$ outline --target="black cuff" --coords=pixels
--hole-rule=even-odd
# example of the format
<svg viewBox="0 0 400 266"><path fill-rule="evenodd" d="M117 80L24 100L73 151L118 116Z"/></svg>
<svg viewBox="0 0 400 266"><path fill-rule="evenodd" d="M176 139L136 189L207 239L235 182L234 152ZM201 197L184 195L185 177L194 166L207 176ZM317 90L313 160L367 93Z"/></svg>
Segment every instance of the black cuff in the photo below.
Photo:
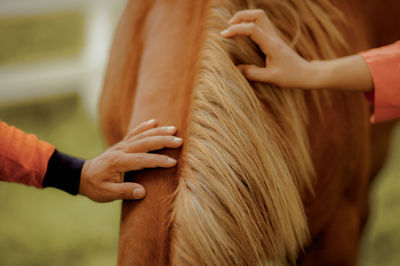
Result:
<svg viewBox="0 0 400 266"><path fill-rule="evenodd" d="M77 195L79 191L80 178L84 160L72 157L61 153L55 150L48 163L47 171L45 176L43 180L43 187L54 187L60 189L73 195Z"/></svg>

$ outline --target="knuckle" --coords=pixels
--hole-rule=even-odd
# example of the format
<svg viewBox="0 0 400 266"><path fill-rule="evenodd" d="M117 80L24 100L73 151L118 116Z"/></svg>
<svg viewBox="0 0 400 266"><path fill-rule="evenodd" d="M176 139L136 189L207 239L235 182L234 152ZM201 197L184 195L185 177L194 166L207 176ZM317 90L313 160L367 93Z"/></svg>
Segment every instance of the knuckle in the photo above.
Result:
<svg viewBox="0 0 400 266"><path fill-rule="evenodd" d="M146 163L148 161L150 154L142 153L137 153L139 154L135 154L136 160L142 162Z"/></svg>
<svg viewBox="0 0 400 266"><path fill-rule="evenodd" d="M128 142L133 140L138 136L141 134L136 134L133 132L130 133L128 133L124 139L124 141Z"/></svg>
<svg viewBox="0 0 400 266"><path fill-rule="evenodd" d="M157 146L159 142L163 141L163 138L160 136L150 136L145 139L145 144L148 148L150 146L154 147L152 146Z"/></svg>
<svg viewBox="0 0 400 266"><path fill-rule="evenodd" d="M140 123L133 129L135 129L146 126L147 121L144 121Z"/></svg>
<svg viewBox="0 0 400 266"><path fill-rule="evenodd" d="M164 143L173 143L175 141L175 137L173 136L166 136L164 140Z"/></svg>
<svg viewBox="0 0 400 266"><path fill-rule="evenodd" d="M169 157L165 155L159 155L161 156L160 161L161 162L164 164L168 164L169 162Z"/></svg>
<svg viewBox="0 0 400 266"><path fill-rule="evenodd" d="M158 135L153 137L153 142L161 142L165 140L165 139L169 137L167 136Z"/></svg>
<svg viewBox="0 0 400 266"><path fill-rule="evenodd" d="M116 167L119 163L122 157L122 152L113 152L115 153L111 154L109 158L108 157L109 165L112 167Z"/></svg>
<svg viewBox="0 0 400 266"><path fill-rule="evenodd" d="M255 31L259 28L258 27L254 22L251 22L251 24L250 22L248 26L249 30L250 30L254 32Z"/></svg>
<svg viewBox="0 0 400 266"><path fill-rule="evenodd" d="M127 152L132 153L137 151L140 147L139 148L140 144L141 143L135 142L131 142L133 143L130 143L124 147L124 151Z"/></svg>
<svg viewBox="0 0 400 266"><path fill-rule="evenodd" d="M110 192L102 187L100 187L94 194L92 199L97 202L105 202L111 199L111 197Z"/></svg>
<svg viewBox="0 0 400 266"><path fill-rule="evenodd" d="M161 132L164 133L169 134L167 135L172 135L176 132L176 128L174 127L164 127Z"/></svg>
<svg viewBox="0 0 400 266"><path fill-rule="evenodd" d="M151 145L152 141L152 137L146 137L140 141L140 143L142 146L149 147L147 146Z"/></svg>
<svg viewBox="0 0 400 266"><path fill-rule="evenodd" d="M127 188L123 188L123 189L118 190L118 193L117 191L115 196L119 198L127 198L129 197L131 193L129 193Z"/></svg>
<svg viewBox="0 0 400 266"><path fill-rule="evenodd" d="M236 32L240 29L240 25L239 24L235 24L230 26L226 29L227 32L231 34L231 33L235 33Z"/></svg>
<svg viewBox="0 0 400 266"><path fill-rule="evenodd" d="M155 138L151 147L152 150L158 150L164 148L164 147L169 141L168 142L168 137L159 137Z"/></svg>
<svg viewBox="0 0 400 266"><path fill-rule="evenodd" d="M144 159L144 154L142 153L137 153L132 156L136 159L136 160L141 161Z"/></svg>
<svg viewBox="0 0 400 266"><path fill-rule="evenodd" d="M241 10L237 12L236 12L235 16L241 16L247 11L245 10Z"/></svg>
<svg viewBox="0 0 400 266"><path fill-rule="evenodd" d="M269 79L272 80L277 80L279 77L279 70L273 70L268 73L269 75Z"/></svg>
<svg viewBox="0 0 400 266"><path fill-rule="evenodd" d="M154 155L154 160L157 161L162 161L166 159L167 158L169 157L163 154L156 153L152 155Z"/></svg>
<svg viewBox="0 0 400 266"><path fill-rule="evenodd" d="M265 14L264 10L260 9L256 9L255 8L254 13L256 16L257 17L261 17L265 15Z"/></svg>
<svg viewBox="0 0 400 266"><path fill-rule="evenodd" d="M123 147L123 143L125 143L124 139L123 141L121 141L115 144L110 148L113 150L119 150Z"/></svg>
<svg viewBox="0 0 400 266"><path fill-rule="evenodd" d="M165 163L167 160L167 156L158 154L152 154L152 158L149 161L149 165L152 167L156 167L160 165L161 164L165 164Z"/></svg>
<svg viewBox="0 0 400 266"><path fill-rule="evenodd" d="M273 37L272 39L271 37L271 43L273 43L274 44L276 49L281 52L285 51L287 46L286 45L285 43L278 38L277 37Z"/></svg>
<svg viewBox="0 0 400 266"><path fill-rule="evenodd" d="M121 199L121 191L116 191L109 189L105 189L103 193L105 193L102 195L103 201L113 201L111 200Z"/></svg>
<svg viewBox="0 0 400 266"><path fill-rule="evenodd" d="M158 128L154 128L150 131L149 132L149 136L156 136L160 134L165 131L165 127L156 127Z"/></svg>

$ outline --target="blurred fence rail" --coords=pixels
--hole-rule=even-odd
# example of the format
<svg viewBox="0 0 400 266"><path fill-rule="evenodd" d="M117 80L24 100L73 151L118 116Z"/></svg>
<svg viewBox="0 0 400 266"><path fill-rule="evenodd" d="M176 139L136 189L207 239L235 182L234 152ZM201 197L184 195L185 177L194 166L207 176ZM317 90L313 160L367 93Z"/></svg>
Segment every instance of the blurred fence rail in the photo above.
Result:
<svg viewBox="0 0 400 266"><path fill-rule="evenodd" d="M10 105L70 93L80 93L86 107L93 112L96 108L97 98L102 84L106 61L115 25L122 10L126 0L34 0L0 0L0 21L20 20L26 18L41 17L53 14L64 14L68 12L76 12L82 15L83 20L81 32L82 36L75 36L82 39L82 45L76 53L62 54L58 56L37 58L33 60L9 62L0 65L0 105ZM27 42L23 44L16 38L16 45L23 45L30 46L30 41L26 38L19 38ZM11 36L0 36L0 48ZM54 32L59 35L65 34L62 32ZM18 33L10 33L13 35ZM12 48L4 48L12 50Z"/></svg>

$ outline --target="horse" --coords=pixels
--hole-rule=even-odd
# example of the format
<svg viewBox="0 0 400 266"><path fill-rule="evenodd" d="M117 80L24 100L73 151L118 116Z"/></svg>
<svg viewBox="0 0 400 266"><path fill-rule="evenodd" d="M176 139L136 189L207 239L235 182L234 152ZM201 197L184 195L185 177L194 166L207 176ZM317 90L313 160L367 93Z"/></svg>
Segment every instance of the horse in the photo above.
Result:
<svg viewBox="0 0 400 266"><path fill-rule="evenodd" d="M362 231L368 215L368 189L371 181L382 165L388 148L388 137L392 124L385 124L375 128L369 124L370 108L362 93L319 92L277 88L269 84L249 83L234 65L240 63L262 65L264 61L263 53L248 38L238 37L231 40L223 39L218 33L228 25L227 20L236 12L243 9L256 8L264 10L276 26L281 37L307 60L335 58L395 41L396 34L389 30L382 32L382 26L399 19L394 16L382 17L382 24L371 25L370 19L378 5L384 15L400 5L394 0L382 5L376 0L365 1L325 0L210 0L187 1L182 0L129 0L116 30L99 107L100 123L108 145L112 145L122 139L130 128L147 119L156 118L160 125L176 125L178 136L185 138L183 149L160 151L178 159L178 166L172 169L149 169L126 174L126 181L134 180L146 186L147 197L140 201L124 201L122 205L118 265L283 265L288 264L311 265L355 265ZM379 136L379 142L372 141L370 136Z"/></svg>

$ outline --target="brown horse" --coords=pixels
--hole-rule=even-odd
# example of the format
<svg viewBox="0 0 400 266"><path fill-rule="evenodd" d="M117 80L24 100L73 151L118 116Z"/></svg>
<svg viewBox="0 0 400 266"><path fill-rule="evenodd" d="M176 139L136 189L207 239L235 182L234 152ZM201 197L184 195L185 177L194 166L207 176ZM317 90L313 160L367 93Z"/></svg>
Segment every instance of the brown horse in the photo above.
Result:
<svg viewBox="0 0 400 266"><path fill-rule="evenodd" d="M282 37L307 59L331 58L393 42L397 34L381 29L393 24L397 16L386 15L373 20L383 24L371 25L373 12L380 9L383 15L400 7L396 0L381 4L377 1L338 0L332 5L328 0L231 0L200 0L196 1L176 0L130 0L117 29L100 106L101 125L109 145L123 138L128 129L149 118L155 118L163 125L176 124L179 136L186 137L183 151L164 151L179 159L178 168L147 170L135 174L132 178L146 186L147 196L141 202L123 202L118 265L158 265L177 264L206 265L240 265L296 263L306 265L355 265L361 232L367 217L367 193L370 180L382 165L388 144L388 138L381 138L375 145L370 145L371 131L368 106L361 94L332 92L312 93L294 90L283 90L256 83L250 85L235 68L234 63L263 64L262 54L248 39L222 40L218 32L227 26L226 20L239 10L247 8L263 8L277 26ZM390 124L372 131L372 135L380 136L390 131ZM346 24L336 6L342 11L346 19ZM371 151L378 156L371 161Z"/></svg>

